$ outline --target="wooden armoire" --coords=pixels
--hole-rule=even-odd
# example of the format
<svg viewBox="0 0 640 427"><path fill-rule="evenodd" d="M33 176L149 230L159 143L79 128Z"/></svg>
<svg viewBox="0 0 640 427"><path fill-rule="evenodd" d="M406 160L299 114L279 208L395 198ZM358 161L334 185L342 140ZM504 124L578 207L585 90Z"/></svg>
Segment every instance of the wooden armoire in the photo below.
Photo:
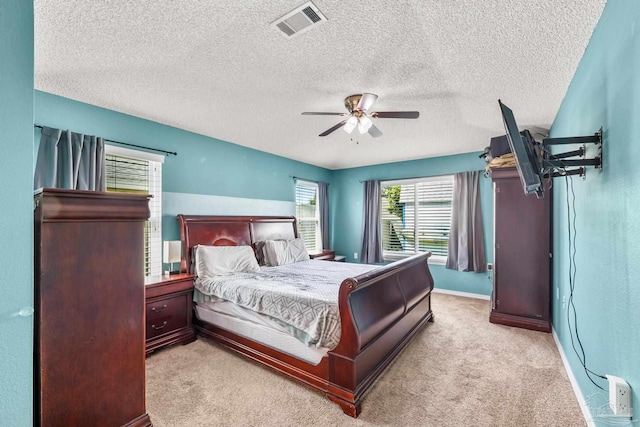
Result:
<svg viewBox="0 0 640 427"><path fill-rule="evenodd" d="M38 426L152 426L145 408L144 243L144 224L149 215L148 196L98 192L42 189L35 193L35 248L34 424Z"/></svg>
<svg viewBox="0 0 640 427"><path fill-rule="evenodd" d="M552 218L552 189L546 189L544 197L539 199L534 195L525 195L516 167L496 168L491 169L494 192L494 254L493 291L491 305L490 322L529 329L550 332L551 328L550 306L551 286Z"/></svg>

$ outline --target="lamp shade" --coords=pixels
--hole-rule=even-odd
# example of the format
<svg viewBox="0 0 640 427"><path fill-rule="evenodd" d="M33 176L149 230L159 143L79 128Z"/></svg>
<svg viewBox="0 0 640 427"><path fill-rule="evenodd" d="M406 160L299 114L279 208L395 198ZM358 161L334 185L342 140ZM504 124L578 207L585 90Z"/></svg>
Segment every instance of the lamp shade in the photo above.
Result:
<svg viewBox="0 0 640 427"><path fill-rule="evenodd" d="M344 127L344 129L347 133L351 133L357 125L358 124L358 120L355 116L351 116L347 121Z"/></svg>
<svg viewBox="0 0 640 427"><path fill-rule="evenodd" d="M371 127L373 123L369 117L363 115L359 120L358 123L358 128L360 133L363 134L367 133Z"/></svg>
<svg viewBox="0 0 640 427"><path fill-rule="evenodd" d="M181 241L163 241L163 262L168 263L181 262Z"/></svg>

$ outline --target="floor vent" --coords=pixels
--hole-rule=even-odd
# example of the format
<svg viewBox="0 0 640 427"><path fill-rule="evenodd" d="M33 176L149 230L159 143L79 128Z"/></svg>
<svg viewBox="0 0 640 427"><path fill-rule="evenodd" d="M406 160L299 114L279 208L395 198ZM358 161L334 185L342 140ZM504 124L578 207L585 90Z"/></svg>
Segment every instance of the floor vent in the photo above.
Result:
<svg viewBox="0 0 640 427"><path fill-rule="evenodd" d="M312 2L308 2L299 7L273 22L272 25L276 27L288 37L294 37L307 31L315 27L316 25L326 21L326 18Z"/></svg>

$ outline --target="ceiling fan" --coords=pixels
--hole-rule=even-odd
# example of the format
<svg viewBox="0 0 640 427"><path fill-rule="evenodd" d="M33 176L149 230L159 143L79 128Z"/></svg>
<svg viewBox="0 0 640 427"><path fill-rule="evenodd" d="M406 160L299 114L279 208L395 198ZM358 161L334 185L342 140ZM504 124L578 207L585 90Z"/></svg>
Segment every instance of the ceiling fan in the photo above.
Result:
<svg viewBox="0 0 640 427"><path fill-rule="evenodd" d="M346 132L350 133L357 127L361 134L369 133L373 137L378 137L383 134L373 123L371 118L390 118L417 119L420 113L416 111L408 111L368 112L378 96L371 93L365 93L361 94L356 94L346 97L344 102L348 113L316 112L303 112L302 115L327 115L350 116L344 120L320 134L321 137L326 136L343 126Z"/></svg>

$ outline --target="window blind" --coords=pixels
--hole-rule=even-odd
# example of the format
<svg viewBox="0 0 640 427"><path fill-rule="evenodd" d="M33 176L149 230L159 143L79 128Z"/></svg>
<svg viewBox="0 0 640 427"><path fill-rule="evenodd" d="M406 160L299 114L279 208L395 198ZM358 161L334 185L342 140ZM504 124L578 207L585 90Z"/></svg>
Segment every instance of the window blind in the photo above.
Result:
<svg viewBox="0 0 640 427"><path fill-rule="evenodd" d="M296 205L296 213L298 232L303 239L307 250L312 253L319 251L321 239L319 229L319 212L317 204L318 196L317 198L318 187L316 183L297 180L295 189Z"/></svg>
<svg viewBox="0 0 640 427"><path fill-rule="evenodd" d="M150 218L145 224L144 241L144 268L145 276L158 275L162 273L162 252L161 232L162 204L161 200L162 194L162 163L150 160L140 159L113 154L106 154L105 161L107 191L140 194L149 194L153 196L149 202Z"/></svg>
<svg viewBox="0 0 640 427"><path fill-rule="evenodd" d="M453 176L408 181L382 182L381 223L383 238L383 251L386 256L409 254L428 251L432 252L434 256L446 257L451 221L451 211L453 192Z"/></svg>

